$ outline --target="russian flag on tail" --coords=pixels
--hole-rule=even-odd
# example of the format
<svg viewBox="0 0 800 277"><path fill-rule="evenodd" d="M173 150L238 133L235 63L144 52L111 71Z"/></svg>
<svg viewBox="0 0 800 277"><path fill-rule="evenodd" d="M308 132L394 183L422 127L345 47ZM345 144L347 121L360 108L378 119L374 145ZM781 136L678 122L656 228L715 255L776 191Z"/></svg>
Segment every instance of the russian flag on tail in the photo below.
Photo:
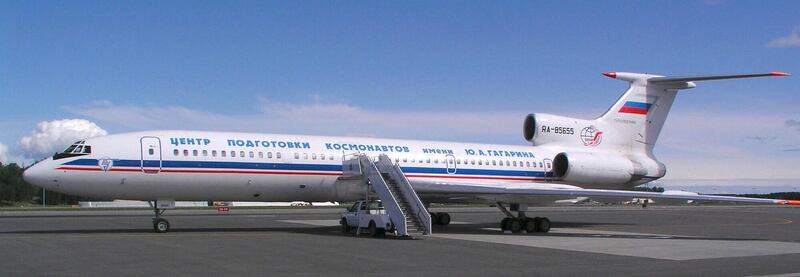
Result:
<svg viewBox="0 0 800 277"><path fill-rule="evenodd" d="M620 108L619 112L622 113L636 114L645 115L647 114L652 104L648 103L631 101L626 101L624 105Z"/></svg>

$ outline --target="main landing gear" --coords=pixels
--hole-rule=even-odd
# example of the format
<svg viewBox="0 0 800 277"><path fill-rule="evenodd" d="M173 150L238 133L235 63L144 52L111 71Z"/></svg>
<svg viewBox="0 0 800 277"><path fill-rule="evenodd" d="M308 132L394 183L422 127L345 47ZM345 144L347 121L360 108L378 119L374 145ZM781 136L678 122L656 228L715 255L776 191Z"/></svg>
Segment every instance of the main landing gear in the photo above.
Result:
<svg viewBox="0 0 800 277"><path fill-rule="evenodd" d="M165 209L170 207L174 208L174 202L170 205L168 202L166 205L162 205L167 208L160 208L159 205L159 201L154 201L152 204L154 211L154 218L152 219L153 225L153 230L157 233L167 233L170 229L170 222L165 219L160 216L167 210Z"/></svg>
<svg viewBox="0 0 800 277"><path fill-rule="evenodd" d="M540 217L528 218L525 213L527 209L527 205L519 205L516 209L519 215L515 217L503 204L498 202L497 206L507 217L501 221L501 232L510 231L513 233L519 233L524 230L528 233L540 232L544 233L549 232L551 225L550 220L546 217Z"/></svg>
<svg viewBox="0 0 800 277"><path fill-rule="evenodd" d="M439 212L435 213L430 213L431 217L432 225L449 225L451 221L451 217L450 217L449 213L442 212Z"/></svg>

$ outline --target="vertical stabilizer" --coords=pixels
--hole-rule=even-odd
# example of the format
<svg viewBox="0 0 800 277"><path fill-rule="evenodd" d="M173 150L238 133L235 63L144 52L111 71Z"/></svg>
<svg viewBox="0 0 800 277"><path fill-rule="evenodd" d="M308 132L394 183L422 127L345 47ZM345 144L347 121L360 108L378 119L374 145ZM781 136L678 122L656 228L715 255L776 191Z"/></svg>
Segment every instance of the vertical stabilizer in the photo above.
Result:
<svg viewBox="0 0 800 277"><path fill-rule="evenodd" d="M611 127L615 132L614 144L636 151L644 150L651 153L667 117L678 90L695 88L694 81L776 76L788 76L788 74L780 72L775 72L760 74L671 77L647 74L620 72L608 72L603 74L608 77L630 82L630 87L606 113L597 119L598 123Z"/></svg>

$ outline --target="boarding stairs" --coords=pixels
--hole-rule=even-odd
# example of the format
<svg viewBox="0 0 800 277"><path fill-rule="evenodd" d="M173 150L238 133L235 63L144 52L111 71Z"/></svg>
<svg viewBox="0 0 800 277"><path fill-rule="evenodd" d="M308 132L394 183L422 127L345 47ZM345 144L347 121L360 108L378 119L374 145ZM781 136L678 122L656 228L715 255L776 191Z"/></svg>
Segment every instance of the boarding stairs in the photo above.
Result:
<svg viewBox="0 0 800 277"><path fill-rule="evenodd" d="M373 190L382 202L385 210L396 229L398 236L410 236L414 234L426 235L431 234L431 217L424 205L399 166L393 162L386 154L379 155L377 159L373 160L365 154L359 153L352 158L343 162L345 176L362 175L369 181Z"/></svg>

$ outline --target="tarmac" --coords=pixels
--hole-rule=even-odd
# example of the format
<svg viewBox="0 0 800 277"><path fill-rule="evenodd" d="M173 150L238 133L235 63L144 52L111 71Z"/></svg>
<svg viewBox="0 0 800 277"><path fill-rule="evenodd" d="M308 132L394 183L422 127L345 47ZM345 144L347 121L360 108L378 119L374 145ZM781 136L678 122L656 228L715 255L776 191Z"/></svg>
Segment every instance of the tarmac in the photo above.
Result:
<svg viewBox="0 0 800 277"><path fill-rule="evenodd" d="M164 214L173 227L169 233L157 234L152 231L150 210L133 210L0 211L0 276L64 276L219 275L270 276L349 275L414 276L421 275L452 276L582 275L597 276L673 276L677 275L704 276L800 276L800 206L705 206L577 206L532 208L527 215L549 217L553 227L549 233L519 234L501 233L498 226L502 215L496 208L440 208L432 211L450 213L453 222L447 226L436 226L432 235L407 240L392 237L378 238L341 233L338 227L339 208L254 209L234 208L227 214L208 209L169 210Z"/></svg>

